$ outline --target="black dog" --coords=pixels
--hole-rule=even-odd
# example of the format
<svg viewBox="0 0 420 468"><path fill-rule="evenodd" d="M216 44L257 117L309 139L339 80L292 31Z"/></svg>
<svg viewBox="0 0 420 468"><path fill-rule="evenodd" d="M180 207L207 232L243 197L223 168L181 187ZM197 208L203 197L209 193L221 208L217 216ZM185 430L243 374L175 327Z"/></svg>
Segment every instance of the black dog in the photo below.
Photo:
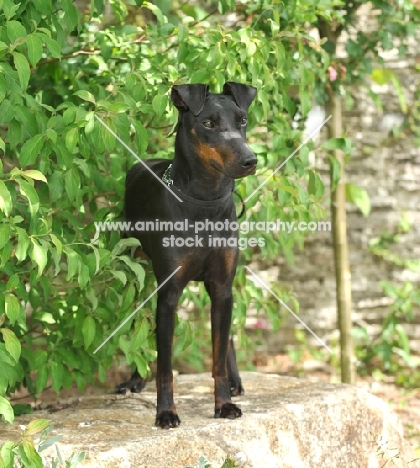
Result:
<svg viewBox="0 0 420 468"><path fill-rule="evenodd" d="M165 223L166 230L176 221L183 225L183 232L174 227L171 233L160 229L144 231L144 225L132 235L140 240L143 250L150 258L159 286L181 267L158 291L156 323L157 353L157 408L156 425L165 428L175 427L181 424L173 400L172 347L176 306L184 288L190 280L203 281L211 300L211 317L213 360L212 374L215 381L215 417L236 418L241 416L241 410L231 402L231 394L239 394L243 392L232 344L229 340L232 310L232 284L236 270L238 255L238 231L230 224L237 221L233 198L234 180L255 173L257 158L246 143L247 110L256 95L256 89L250 86L229 82L224 85L223 94L209 93L207 85L198 84L173 86L171 100L180 112L173 160L154 159L146 161L147 166L171 189L169 190L141 163L136 164L128 173L126 181L125 210L126 218L134 227L135 222ZM145 382L135 373L130 381L119 386L118 391L124 391L127 387L139 392Z"/></svg>

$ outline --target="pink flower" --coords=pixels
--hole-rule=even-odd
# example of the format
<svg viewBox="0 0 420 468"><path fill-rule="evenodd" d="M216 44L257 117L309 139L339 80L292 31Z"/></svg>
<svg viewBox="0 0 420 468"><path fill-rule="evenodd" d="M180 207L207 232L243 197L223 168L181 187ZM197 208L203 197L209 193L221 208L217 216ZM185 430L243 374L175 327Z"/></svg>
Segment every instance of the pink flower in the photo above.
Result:
<svg viewBox="0 0 420 468"><path fill-rule="evenodd" d="M267 329L267 325L266 321L259 319L258 319L255 325L255 329Z"/></svg>
<svg viewBox="0 0 420 468"><path fill-rule="evenodd" d="M329 77L330 81L335 81L337 78L338 74L336 70L331 66L328 67Z"/></svg>

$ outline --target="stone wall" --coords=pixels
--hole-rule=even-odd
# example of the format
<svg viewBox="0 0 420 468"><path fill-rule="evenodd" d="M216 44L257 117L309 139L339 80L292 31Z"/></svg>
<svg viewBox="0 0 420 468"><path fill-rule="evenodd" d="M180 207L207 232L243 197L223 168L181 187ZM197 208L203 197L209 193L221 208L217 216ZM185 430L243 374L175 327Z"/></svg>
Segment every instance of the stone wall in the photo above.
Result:
<svg viewBox="0 0 420 468"><path fill-rule="evenodd" d="M393 126L401 124L404 118L393 83L382 86L370 83L373 89L383 101L383 112L379 111L364 87L353 88L354 108L345 111L343 121L346 133L356 147L347 167L347 181L366 189L372 201L372 213L366 218L352 205L348 204L348 233L352 279L353 320L356 325L368 325L369 333L376 334L384 315L389 309L390 300L383 293L378 281L384 280L400 283L409 279L420 286L420 275L394 267L371 254L368 241L385 230L394 231L400 219L402 212L406 213L412 223L411 232L401 236L401 242L393 247L395 252L412 259L420 259L420 148L416 148L414 135L409 135L401 141L391 141L389 137ZM308 238L303 253L296 253L295 266L289 266L283 257L269 271L270 281L277 280L292 290L300 302L300 316L317 334L327 339L333 335L337 336L336 325L335 285L333 255L330 233L318 232ZM419 42L413 40L408 55L401 59L393 52L386 55L386 68L393 70L399 79L409 106L414 102L416 92L419 100L420 90L420 71L414 68L420 64ZM278 352L287 344L294 343L294 329L300 325L289 314L279 333L266 335L269 351ZM416 325L407 326L408 334L413 340L413 349L420 352L420 313ZM326 159L316 155L318 168L326 184L328 183L328 167ZM373 18L361 12L361 24L372 27ZM309 343L316 343L308 333Z"/></svg>

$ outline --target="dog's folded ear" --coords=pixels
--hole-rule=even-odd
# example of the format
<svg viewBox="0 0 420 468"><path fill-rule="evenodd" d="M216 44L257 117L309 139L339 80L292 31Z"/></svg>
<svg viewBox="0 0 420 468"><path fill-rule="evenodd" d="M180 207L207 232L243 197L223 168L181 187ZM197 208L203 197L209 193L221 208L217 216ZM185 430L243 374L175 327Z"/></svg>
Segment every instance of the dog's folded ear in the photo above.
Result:
<svg viewBox="0 0 420 468"><path fill-rule="evenodd" d="M176 85L172 87L171 95L171 99L173 103L179 111L185 111L189 110L196 116L200 114L203 109L206 97L207 97L209 87L208 85L198 84L186 84L184 85Z"/></svg>
<svg viewBox="0 0 420 468"><path fill-rule="evenodd" d="M247 112L249 107L256 95L257 91L255 87L238 83L232 82L226 82L223 88L223 95L231 95L236 103L243 111Z"/></svg>

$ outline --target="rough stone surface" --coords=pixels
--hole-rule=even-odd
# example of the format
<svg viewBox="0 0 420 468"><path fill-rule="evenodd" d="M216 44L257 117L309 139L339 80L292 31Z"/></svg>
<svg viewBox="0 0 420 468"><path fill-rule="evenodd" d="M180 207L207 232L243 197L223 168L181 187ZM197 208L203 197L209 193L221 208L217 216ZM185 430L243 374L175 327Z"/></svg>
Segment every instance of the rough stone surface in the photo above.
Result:
<svg viewBox="0 0 420 468"><path fill-rule="evenodd" d="M27 424L30 420L43 417L55 421L54 435L64 435L59 447L66 458L73 452L86 451L85 461L79 466L95 468L180 468L197 465L200 456L204 456L216 468L220 468L225 455L238 456L242 461L240 467L251 468L379 468L388 460L399 454L388 466L405 467L412 458L404 447L403 431L398 419L385 402L363 390L353 386L314 383L300 379L255 373L243 373L246 395L236 399L243 410L243 417L234 421L213 419L213 381L209 374L187 375L178 376L175 381L176 401L182 423L180 428L168 431L154 428L155 406L155 388L152 382L142 394L123 396L108 394L82 397L71 407L52 413L43 411L17 418L15 430L18 424ZM15 431L5 432L3 427L0 431L0 443L17 437ZM384 450L384 459L376 454L379 449Z"/></svg>

